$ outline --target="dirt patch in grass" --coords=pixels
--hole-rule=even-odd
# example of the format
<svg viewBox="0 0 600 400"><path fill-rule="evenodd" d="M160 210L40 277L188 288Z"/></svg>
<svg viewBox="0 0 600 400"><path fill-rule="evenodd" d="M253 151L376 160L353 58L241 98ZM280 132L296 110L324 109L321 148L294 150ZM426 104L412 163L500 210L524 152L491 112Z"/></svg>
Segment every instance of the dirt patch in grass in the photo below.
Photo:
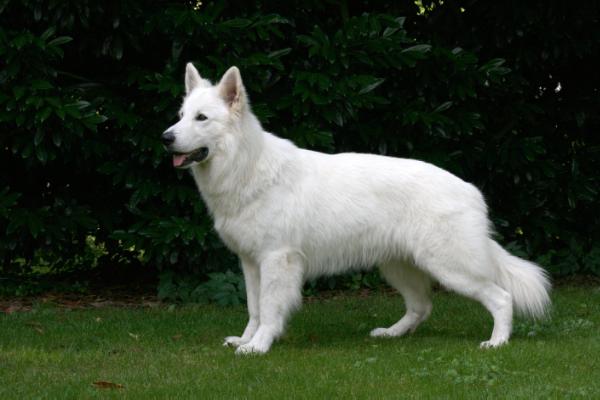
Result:
<svg viewBox="0 0 600 400"><path fill-rule="evenodd" d="M124 288L110 288L90 294L83 294L77 293L73 294L65 293L46 293L42 295L7 299L0 299L0 312L7 314L30 311L35 305L46 305L69 309L89 309L109 307L135 308L148 307L159 307L162 303L155 295L145 292L141 292L129 291Z"/></svg>

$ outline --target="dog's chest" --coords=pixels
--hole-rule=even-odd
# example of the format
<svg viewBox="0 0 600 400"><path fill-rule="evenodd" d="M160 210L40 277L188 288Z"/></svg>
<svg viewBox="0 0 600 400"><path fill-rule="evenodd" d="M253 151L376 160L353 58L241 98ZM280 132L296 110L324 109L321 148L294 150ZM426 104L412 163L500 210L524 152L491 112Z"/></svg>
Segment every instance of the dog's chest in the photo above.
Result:
<svg viewBox="0 0 600 400"><path fill-rule="evenodd" d="M269 192L255 197L253 201L239 202L245 206L225 208L214 207L213 214L215 229L228 248L239 255L257 255L270 247L289 243L289 216L286 210L290 209L288 198L279 192Z"/></svg>
<svg viewBox="0 0 600 400"><path fill-rule="evenodd" d="M259 220L240 217L235 218L215 217L215 228L222 240L230 250L238 254L253 254L257 252L264 241L265 236L263 226Z"/></svg>

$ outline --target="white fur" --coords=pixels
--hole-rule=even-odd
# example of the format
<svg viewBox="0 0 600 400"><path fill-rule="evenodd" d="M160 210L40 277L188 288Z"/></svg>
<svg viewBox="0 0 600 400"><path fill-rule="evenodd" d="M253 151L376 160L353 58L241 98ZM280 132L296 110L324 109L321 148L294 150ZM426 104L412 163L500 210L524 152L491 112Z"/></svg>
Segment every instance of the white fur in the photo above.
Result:
<svg viewBox="0 0 600 400"><path fill-rule="evenodd" d="M274 340L281 335L290 312L301 304L301 286L306 279L379 265L385 278L404 296L407 311L404 317L391 327L372 330L371 336L399 336L412 331L431 313L430 280L436 280L449 289L479 301L489 310L495 320L492 335L481 347L494 347L507 342L511 333L513 303L520 310L533 316L542 315L549 303L549 281L544 271L534 264L510 255L490 237L490 225L484 200L478 189L446 171L425 162L366 154L349 153L330 155L298 148L292 143L264 131L250 109L238 68L232 67L216 86L208 85L190 63L186 72L187 95L182 106L181 120L170 128L177 135L171 151L192 152L200 146L209 147L209 155L205 161L192 163L190 168L200 192L214 219L215 228L226 245L240 257L246 282L250 320L242 336L226 338L225 345L236 345L238 354L267 352ZM200 111L209 118L205 121L195 121L194 117Z"/></svg>

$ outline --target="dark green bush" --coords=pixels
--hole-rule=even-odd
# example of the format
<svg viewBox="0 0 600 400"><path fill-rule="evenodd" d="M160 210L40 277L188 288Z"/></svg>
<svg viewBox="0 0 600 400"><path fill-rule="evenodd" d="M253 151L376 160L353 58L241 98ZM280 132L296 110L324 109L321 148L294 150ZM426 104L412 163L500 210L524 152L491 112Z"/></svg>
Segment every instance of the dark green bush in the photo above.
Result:
<svg viewBox="0 0 600 400"><path fill-rule="evenodd" d="M177 274L170 270L166 270L159 275L158 294L159 299L169 301L180 301L186 303L206 303L213 302L223 306L230 305L237 305L245 302L246 298L245 285L244 279L239 272L228 271L208 273L208 280L204 280L199 276L191 276L188 274Z"/></svg>
<svg viewBox="0 0 600 400"><path fill-rule="evenodd" d="M0 175L0 270L5 274L63 271L126 265L200 276L237 268L237 262L212 232L212 224L188 174L172 169L159 141L160 133L174 121L183 93L183 71L186 61L193 61L204 76L216 81L229 65L239 66L256 112L266 128L303 146L327 152L353 150L424 159L449 170L480 187L487 197L499 235L516 250L540 261L554 274L600 273L598 200L600 151L597 138L599 97L597 8L589 2L569 9L543 2L513 6L500 2L462 1L433 6L424 0L425 12L408 2L367 6L342 1L289 3L232 1L167 3L138 1L111 2L26 0L0 2L0 141L2 153ZM164 286L175 281L163 275Z"/></svg>

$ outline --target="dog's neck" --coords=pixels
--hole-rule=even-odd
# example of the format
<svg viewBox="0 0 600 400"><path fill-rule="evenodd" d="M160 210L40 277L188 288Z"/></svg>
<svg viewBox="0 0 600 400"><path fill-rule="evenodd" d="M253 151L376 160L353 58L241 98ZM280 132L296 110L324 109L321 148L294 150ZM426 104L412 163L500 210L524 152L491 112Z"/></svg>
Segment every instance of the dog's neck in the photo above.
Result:
<svg viewBox="0 0 600 400"><path fill-rule="evenodd" d="M221 143L218 154L207 163L194 166L191 172L210 212L216 218L234 216L263 194L267 189L278 182L278 177L288 164L290 159L296 152L283 152L278 149L283 146L296 148L291 142L279 138L263 130L262 126L253 114L247 109L233 126L229 137Z"/></svg>

